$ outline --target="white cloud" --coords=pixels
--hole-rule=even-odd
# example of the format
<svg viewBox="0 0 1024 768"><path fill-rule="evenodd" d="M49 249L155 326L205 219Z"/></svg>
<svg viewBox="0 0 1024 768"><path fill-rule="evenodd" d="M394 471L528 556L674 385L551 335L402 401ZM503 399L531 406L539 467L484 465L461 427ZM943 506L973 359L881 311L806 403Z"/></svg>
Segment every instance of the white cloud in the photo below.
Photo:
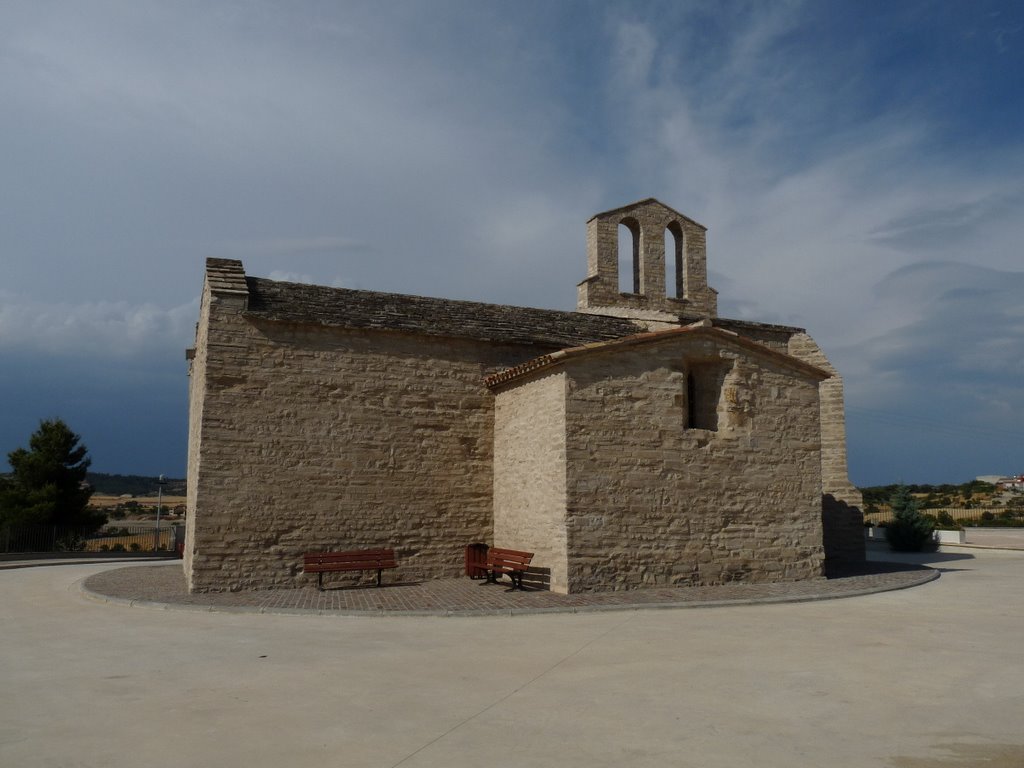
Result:
<svg viewBox="0 0 1024 768"><path fill-rule="evenodd" d="M951 151L911 82L898 104L878 100L878 38L851 33L849 44L823 51L815 33L826 12L811 3L603 4L585 14L561 4L536 3L527 11L470 2L299 5L99 2L7 3L0 10L0 94L7 108L0 134L7 148L3 191L0 345L24 339L60 354L189 344L205 255L240 257L251 274L363 288L569 309L585 270L585 220L595 212L652 195L709 226L709 266L723 314L807 326L847 376L849 396L878 403L883 382L895 403L911 389L915 370L892 364L909 348L946 333L958 359L978 367L1014 346L1010 336L969 343L932 311L936 298L899 271L924 261L1009 272L1019 268L1024 156L1018 142L991 149L979 138L970 152ZM995 380L1013 371L992 370L985 398L1006 401ZM951 116L964 110L952 85L941 105ZM947 286L950 273L930 268L917 277ZM153 295L179 309L167 311L132 298ZM1012 306L988 322L1012 325Z"/></svg>
<svg viewBox="0 0 1024 768"><path fill-rule="evenodd" d="M97 302L78 304L55 304L19 299L11 294L0 292L0 348L31 351L36 354L111 360L141 355L151 356L181 351L191 343L199 308L198 298L186 304L168 309L152 304L133 304L126 302Z"/></svg>
<svg viewBox="0 0 1024 768"><path fill-rule="evenodd" d="M1019 437L1024 431L1024 414L1019 405L1024 399L1024 314L1021 309L1024 292L1024 272L981 269L964 263L920 263L895 271L886 278L875 303L910 308L911 319L852 349L835 349L833 357L850 362L844 367L855 465L876 465L872 471L882 478L895 479L901 467L914 467L914 473L929 472L932 479L969 477L991 467L994 472L1011 472L1019 461Z"/></svg>
<svg viewBox="0 0 1024 768"><path fill-rule="evenodd" d="M624 22L617 25L614 31L614 46L613 59L615 63L612 82L620 89L629 89L647 86L658 45L656 37L647 25L635 22Z"/></svg>
<svg viewBox="0 0 1024 768"><path fill-rule="evenodd" d="M278 270L274 270L268 276L271 280L294 283L313 284L317 284L312 276L306 274L296 273Z"/></svg>
<svg viewBox="0 0 1024 768"><path fill-rule="evenodd" d="M251 255L281 257L310 254L342 252L346 251L361 252L371 250L369 245L356 239L340 236L317 236L298 238L279 238L260 241L226 244L222 250L226 253L242 255Z"/></svg>
<svg viewBox="0 0 1024 768"><path fill-rule="evenodd" d="M890 274L878 296L879 303L912 304L918 317L907 325L890 329L884 337L874 340L869 347L879 369L900 371L905 375L918 377L929 372L940 373L949 381L971 381L993 375L1024 387L1024 319L1021 308L1024 295L1024 272L1010 272L978 268L964 264L939 262L916 264Z"/></svg>
<svg viewBox="0 0 1024 768"><path fill-rule="evenodd" d="M857 62L855 49L826 61L833 66L845 55L835 78L810 70L796 57L783 57L802 18L799 6L759 6L733 21L728 44L702 63L691 64L686 54L701 47L700 35L627 19L613 35L619 76L608 85L608 107L632 171L648 181L648 192L709 226L708 255L711 284L720 289L720 309L724 315L806 326L844 374L848 400L856 408L889 409L940 423L953 408L960 421L994 430L1007 425L1024 430L1024 415L1014 414L1007 404L1024 400L1024 330L1021 319L1020 222L1024 220L1024 154L1018 145L989 155L944 153L935 123L908 98L899 110L871 113L870 82L842 76L873 63ZM913 460L904 455L887 456L884 442L872 447L881 472L884 454L894 467Z"/></svg>
<svg viewBox="0 0 1024 768"><path fill-rule="evenodd" d="M585 221L586 207L577 210L581 176L550 150L555 132L566 118L566 107L552 97L539 40L523 41L524 30L495 19L495 10L461 8L456 20L413 5L390 9L374 4L292 11L268 5L215 6L144 3L83 8L67 3L60 14L25 11L11 16L0 36L6 67L0 69L0 93L32 129L14 133L24 184L11 197L33 213L43 201L61 217L61 227L23 226L31 217L12 216L19 226L7 229L8 252L23 253L6 276L8 287L39 296L44 288L72 301L79 292L116 301L120 296L107 274L120 271L116 287L139 287L149 275L135 260L160 264L162 282L182 302L197 289L202 254L237 256L264 274L277 268L328 283L339 279L368 288L472 296L478 252L467 248L480 224L497 207L531 197L541 189L562 215ZM65 262L71 250L90 263L73 286L44 286L32 261ZM511 226L502 231L522 244L527 258L536 245ZM487 35L467 35L462 25L476 15ZM50 140L69 156L53 157ZM37 123L53 134L38 137Z"/></svg>
<svg viewBox="0 0 1024 768"><path fill-rule="evenodd" d="M909 109L900 115L862 115L855 128L837 123L835 133L820 131L813 140L797 148L778 145L779 126L799 129L786 115L792 108L799 116L812 105L827 128L832 107L846 113L849 84L840 98L820 88L795 60L773 55L779 40L792 33L800 18L794 6L753 11L730 30L733 41L715 70L694 70L674 61L676 50L696 43L696 37L677 40L658 35L659 25L624 22L616 28L616 63L622 74L609 88L609 112L629 128L624 144L658 196L709 227L709 269L729 277L729 291L721 294L722 309L749 317L803 325L828 346L849 346L875 338L885 329L911 321L922 308L913 301L875 303L876 288L896 268L927 260L946 259L1005 269L1019 263L1019 222L1024 219L1024 184L1020 180L1024 157L1018 152L1003 157L997 169L968 165L947 157L937 164L931 127Z"/></svg>

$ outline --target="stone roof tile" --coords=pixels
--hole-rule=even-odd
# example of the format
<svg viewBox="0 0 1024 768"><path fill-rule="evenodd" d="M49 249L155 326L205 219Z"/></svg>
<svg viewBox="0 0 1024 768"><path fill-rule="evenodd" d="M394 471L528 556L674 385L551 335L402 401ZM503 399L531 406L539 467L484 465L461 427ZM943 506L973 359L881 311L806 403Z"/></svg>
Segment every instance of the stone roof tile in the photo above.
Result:
<svg viewBox="0 0 1024 768"><path fill-rule="evenodd" d="M672 214L677 218L688 221L706 231L707 227L656 199L657 198L649 197L638 201L595 214L590 217L588 221L631 210L640 207L644 207L654 205L660 206Z"/></svg>
<svg viewBox="0 0 1024 768"><path fill-rule="evenodd" d="M208 258L206 262L206 273L211 291L223 293L235 293L244 294L248 292L244 268L240 260L230 259Z"/></svg>
<svg viewBox="0 0 1024 768"><path fill-rule="evenodd" d="M273 281L260 278L246 277L249 294L247 316L270 321L317 324L326 326L396 331L489 341L563 348L632 336L644 329L629 319L581 313L500 305Z"/></svg>

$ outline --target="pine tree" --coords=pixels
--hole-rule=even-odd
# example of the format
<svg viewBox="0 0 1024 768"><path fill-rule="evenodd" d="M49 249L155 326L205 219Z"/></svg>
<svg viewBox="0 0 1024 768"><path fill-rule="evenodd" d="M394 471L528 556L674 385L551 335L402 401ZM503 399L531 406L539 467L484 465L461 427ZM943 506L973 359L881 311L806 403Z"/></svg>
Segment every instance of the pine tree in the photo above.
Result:
<svg viewBox="0 0 1024 768"><path fill-rule="evenodd" d="M919 552L932 542L932 535L935 522L921 513L919 502L913 498L908 487L904 485L898 487L890 499L889 503L894 515L894 520L885 527L887 541L894 551Z"/></svg>
<svg viewBox="0 0 1024 768"><path fill-rule="evenodd" d="M30 438L28 449L20 448L8 454L8 461L13 471L0 486L0 524L38 524L70 526L94 530L106 522L106 515L87 508L93 489L84 481L91 462L85 446L80 444L80 438L61 419L43 420L38 429Z"/></svg>

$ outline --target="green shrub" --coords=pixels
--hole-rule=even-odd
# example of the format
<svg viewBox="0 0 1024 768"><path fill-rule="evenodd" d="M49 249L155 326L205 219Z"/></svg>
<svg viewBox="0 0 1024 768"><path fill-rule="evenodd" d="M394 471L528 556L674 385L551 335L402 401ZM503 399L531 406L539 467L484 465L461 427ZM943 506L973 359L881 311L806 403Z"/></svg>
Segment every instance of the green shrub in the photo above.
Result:
<svg viewBox="0 0 1024 768"><path fill-rule="evenodd" d="M953 518L951 514L944 510L939 512L936 518L936 527L943 530L961 530L962 526Z"/></svg>
<svg viewBox="0 0 1024 768"><path fill-rule="evenodd" d="M932 536L935 526L934 518L921 514L918 502L911 495L908 487L900 486L889 501L895 518L886 527L886 538L893 551L918 552L933 546Z"/></svg>
<svg viewBox="0 0 1024 768"><path fill-rule="evenodd" d="M85 538L79 534L73 532L64 535L55 542L55 551L84 551L86 544Z"/></svg>

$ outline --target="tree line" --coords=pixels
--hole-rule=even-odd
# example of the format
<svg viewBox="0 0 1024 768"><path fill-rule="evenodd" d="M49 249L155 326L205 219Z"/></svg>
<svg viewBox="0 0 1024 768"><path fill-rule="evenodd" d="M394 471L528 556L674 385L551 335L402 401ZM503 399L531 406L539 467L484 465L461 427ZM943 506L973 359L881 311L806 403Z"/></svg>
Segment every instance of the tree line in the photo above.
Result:
<svg viewBox="0 0 1024 768"><path fill-rule="evenodd" d="M880 504L887 504L894 495L903 491L912 494L924 494L940 498L969 500L976 494L991 494L997 490L995 485L980 480L974 480L961 484L894 484L860 488L865 506L876 506Z"/></svg>
<svg viewBox="0 0 1024 768"><path fill-rule="evenodd" d="M156 495L159 484L159 477L150 476L128 475L90 472L86 473L86 480L93 488L95 493L116 496L124 495L141 496ZM167 478L162 491L166 495L184 495L186 480Z"/></svg>
<svg viewBox="0 0 1024 768"><path fill-rule="evenodd" d="M38 429L30 436L28 448L18 448L7 455L12 472L0 476L0 526L47 525L75 528L87 533L97 530L108 521L108 513L88 506L93 494L146 496L156 495L161 485L159 477L97 473L89 471L91 460L81 438L61 419L42 420ZM185 479L165 479L162 485L164 495L182 495L185 491Z"/></svg>
<svg viewBox="0 0 1024 768"><path fill-rule="evenodd" d="M107 520L106 514L88 507L93 490L87 481L87 473L91 462L87 449L76 434L61 419L43 420L30 438L28 448L18 448L7 455L12 472L0 478L0 526L45 525L72 527L90 531L98 530Z"/></svg>

